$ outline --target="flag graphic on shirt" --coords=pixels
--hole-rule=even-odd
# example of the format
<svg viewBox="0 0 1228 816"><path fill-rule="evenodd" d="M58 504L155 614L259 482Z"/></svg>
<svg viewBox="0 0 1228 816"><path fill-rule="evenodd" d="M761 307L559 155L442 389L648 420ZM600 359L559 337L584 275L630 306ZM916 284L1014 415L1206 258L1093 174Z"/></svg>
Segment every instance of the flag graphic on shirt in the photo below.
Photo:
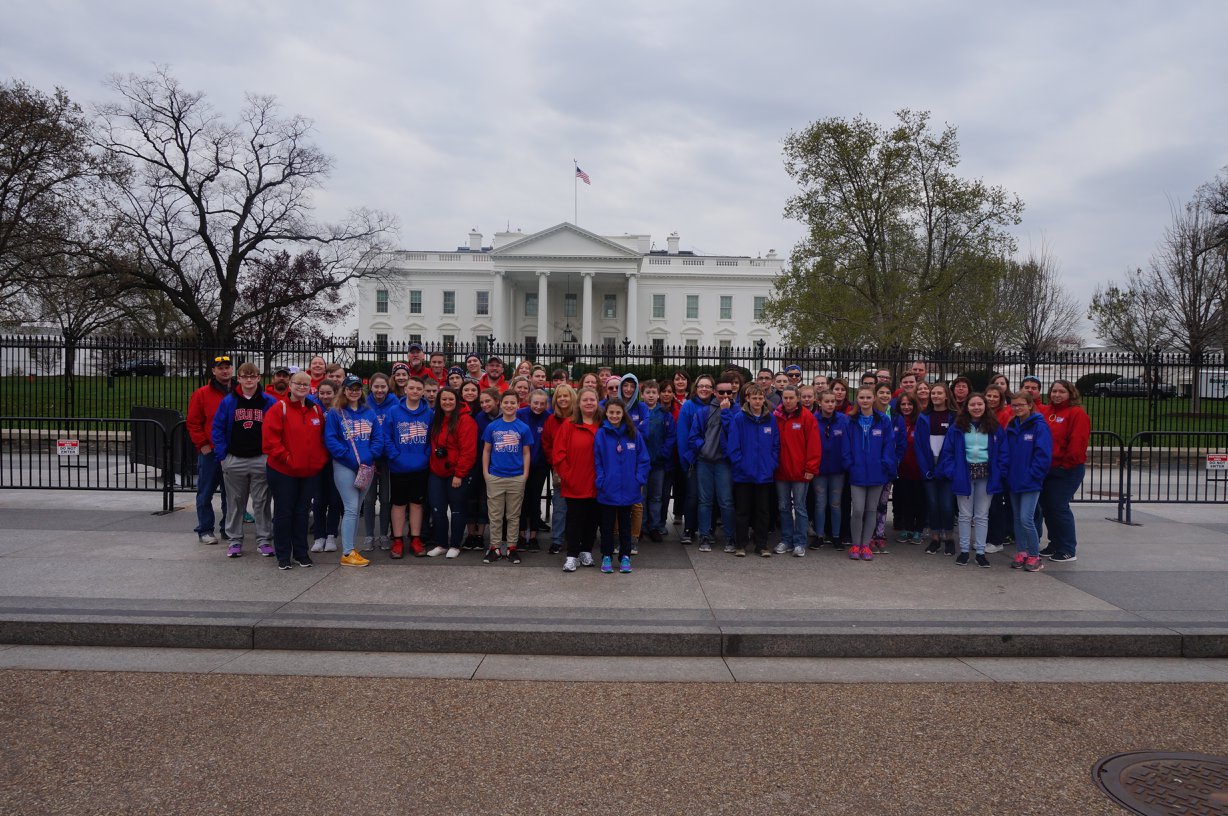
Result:
<svg viewBox="0 0 1228 816"><path fill-rule="evenodd" d="M513 430L504 430L493 433L494 445L494 450L498 452L513 453L518 451L522 447L520 434Z"/></svg>
<svg viewBox="0 0 1228 816"><path fill-rule="evenodd" d="M576 173L575 172L576 178L583 180L587 184L591 186L591 180L589 175L576 165L575 169Z"/></svg>

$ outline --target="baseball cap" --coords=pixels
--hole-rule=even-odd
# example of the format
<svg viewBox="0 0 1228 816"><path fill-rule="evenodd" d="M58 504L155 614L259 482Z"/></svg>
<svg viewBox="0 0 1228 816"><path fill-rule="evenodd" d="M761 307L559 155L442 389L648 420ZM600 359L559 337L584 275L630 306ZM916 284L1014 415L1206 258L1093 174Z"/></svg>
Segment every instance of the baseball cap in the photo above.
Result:
<svg viewBox="0 0 1228 816"><path fill-rule="evenodd" d="M362 382L361 378L353 374L350 374L345 377L342 384L343 388L362 388Z"/></svg>
<svg viewBox="0 0 1228 816"><path fill-rule="evenodd" d="M420 343L416 342L411 342L408 347L408 351L422 351L423 347Z"/></svg>

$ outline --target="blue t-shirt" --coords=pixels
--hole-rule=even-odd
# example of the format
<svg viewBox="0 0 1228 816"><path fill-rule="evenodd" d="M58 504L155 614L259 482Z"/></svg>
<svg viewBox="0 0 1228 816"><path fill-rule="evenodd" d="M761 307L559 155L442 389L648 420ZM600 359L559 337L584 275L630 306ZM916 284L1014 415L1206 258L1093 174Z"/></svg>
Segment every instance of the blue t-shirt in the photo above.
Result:
<svg viewBox="0 0 1228 816"><path fill-rule="evenodd" d="M483 442L491 447L489 472L492 476L505 477L515 477L525 475L523 455L524 448L531 448L533 441L533 434L527 424L518 419L509 422L500 417L489 424L483 434Z"/></svg>

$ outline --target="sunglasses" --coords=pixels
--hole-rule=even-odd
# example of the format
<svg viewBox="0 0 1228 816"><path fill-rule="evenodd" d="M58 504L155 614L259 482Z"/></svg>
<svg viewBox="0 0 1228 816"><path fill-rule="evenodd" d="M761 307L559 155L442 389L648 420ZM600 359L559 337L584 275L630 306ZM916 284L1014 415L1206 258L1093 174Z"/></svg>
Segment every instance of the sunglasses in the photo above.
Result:
<svg viewBox="0 0 1228 816"><path fill-rule="evenodd" d="M218 356L213 359L213 363L228 363L232 362L231 357L229 356Z"/></svg>
<svg viewBox="0 0 1228 816"><path fill-rule="evenodd" d="M797 372L791 372L786 375L786 376L790 378L800 378L801 374Z"/></svg>
<svg viewBox="0 0 1228 816"><path fill-rule="evenodd" d="M729 396L733 394L732 390L717 389L716 394L723 396Z"/></svg>

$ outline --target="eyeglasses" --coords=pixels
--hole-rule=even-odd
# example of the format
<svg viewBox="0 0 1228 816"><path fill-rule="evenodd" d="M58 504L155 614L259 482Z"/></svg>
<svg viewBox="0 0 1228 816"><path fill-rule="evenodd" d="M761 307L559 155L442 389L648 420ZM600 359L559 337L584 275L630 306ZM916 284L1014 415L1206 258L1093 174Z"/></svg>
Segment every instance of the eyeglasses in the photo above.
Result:
<svg viewBox="0 0 1228 816"><path fill-rule="evenodd" d="M258 374L241 374L238 379L259 379L260 375Z"/></svg>

